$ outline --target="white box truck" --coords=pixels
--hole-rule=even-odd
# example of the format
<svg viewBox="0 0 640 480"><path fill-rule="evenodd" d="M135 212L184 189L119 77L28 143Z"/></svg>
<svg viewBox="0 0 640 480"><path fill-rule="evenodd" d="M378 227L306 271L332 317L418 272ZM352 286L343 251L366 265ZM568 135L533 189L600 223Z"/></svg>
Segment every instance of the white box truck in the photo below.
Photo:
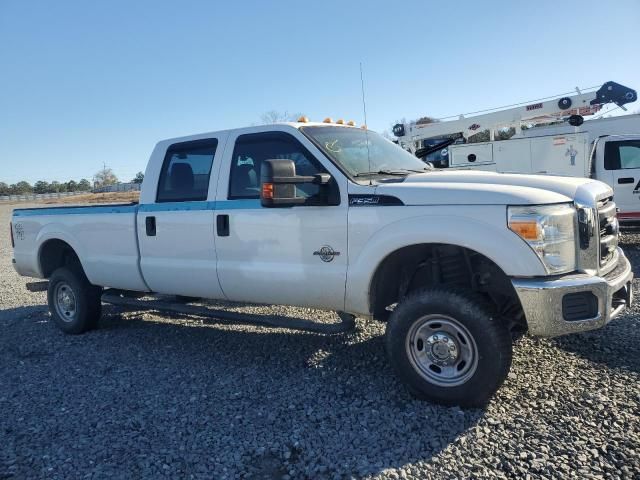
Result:
<svg viewBox="0 0 640 480"><path fill-rule="evenodd" d="M523 131L523 136L501 141L451 145L448 150L450 168L474 168L505 173L529 173L593 178L609 184L613 189L619 211L618 218L624 226L640 222L640 114L588 121L578 128L568 125L527 130Z"/></svg>

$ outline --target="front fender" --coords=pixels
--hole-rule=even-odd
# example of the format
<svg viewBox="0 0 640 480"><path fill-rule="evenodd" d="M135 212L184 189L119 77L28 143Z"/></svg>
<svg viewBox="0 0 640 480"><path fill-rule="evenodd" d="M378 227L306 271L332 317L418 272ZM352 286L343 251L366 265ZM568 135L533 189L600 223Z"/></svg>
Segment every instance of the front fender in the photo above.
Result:
<svg viewBox="0 0 640 480"><path fill-rule="evenodd" d="M493 216L489 215L486 222L466 216L439 215L426 215L401 219L387 225L370 237L358 252L349 252L349 268L347 277L346 308L347 312L370 315L369 302L370 286L376 271L384 259L397 250L412 245L430 243L448 244L467 248L485 256L499 266L506 275L526 277L547 275L544 267L539 259L527 244L507 228L504 216L499 215L491 221Z"/></svg>

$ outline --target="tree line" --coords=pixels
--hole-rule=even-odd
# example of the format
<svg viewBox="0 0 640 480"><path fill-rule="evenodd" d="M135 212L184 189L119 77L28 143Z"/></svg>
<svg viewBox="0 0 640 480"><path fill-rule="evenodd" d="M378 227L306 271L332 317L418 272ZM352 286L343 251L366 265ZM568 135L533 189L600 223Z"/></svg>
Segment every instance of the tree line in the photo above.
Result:
<svg viewBox="0 0 640 480"><path fill-rule="evenodd" d="M0 196L11 195L40 194L85 191L90 191L94 188L110 185L118 183L118 179L111 169L105 167L95 174L93 178L93 183L84 178L79 181L71 180L64 182L55 181L49 182L42 180L36 182L32 185L26 181L22 181L12 184L8 184L4 182L0 181ZM131 182L136 183L142 183L144 176L143 172L138 172L135 177Z"/></svg>
<svg viewBox="0 0 640 480"><path fill-rule="evenodd" d="M36 194L68 192L83 191L90 191L93 185L86 179L82 179L78 182L72 180L65 182L54 181L50 183L45 181L38 181L32 185L26 181L21 181L14 184L8 184L4 182L0 182L0 195L11 195Z"/></svg>

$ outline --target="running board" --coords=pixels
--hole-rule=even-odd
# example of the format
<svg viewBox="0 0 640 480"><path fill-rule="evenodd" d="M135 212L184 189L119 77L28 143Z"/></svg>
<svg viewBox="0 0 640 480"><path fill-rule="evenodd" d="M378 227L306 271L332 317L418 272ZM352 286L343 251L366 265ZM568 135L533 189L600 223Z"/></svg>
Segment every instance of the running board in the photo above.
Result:
<svg viewBox="0 0 640 480"><path fill-rule="evenodd" d="M355 330L355 316L342 312L337 312L341 322L332 324L325 324L303 319L225 311L173 302L158 298L146 300L126 296L130 293L111 289L104 292L102 296L102 302L118 306L126 307L138 310L153 310L168 313L175 313L212 319L244 324L254 324L274 328L285 328L329 335L344 333Z"/></svg>
<svg viewBox="0 0 640 480"><path fill-rule="evenodd" d="M36 282L31 282L26 284L26 289L31 292L43 292L48 290L48 286L49 282L47 281L40 281Z"/></svg>

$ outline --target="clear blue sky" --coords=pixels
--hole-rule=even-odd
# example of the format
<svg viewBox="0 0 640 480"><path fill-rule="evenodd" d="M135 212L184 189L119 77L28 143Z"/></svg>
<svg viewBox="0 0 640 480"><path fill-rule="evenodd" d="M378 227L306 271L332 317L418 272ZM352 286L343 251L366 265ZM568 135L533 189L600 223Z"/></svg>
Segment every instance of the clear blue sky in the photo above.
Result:
<svg viewBox="0 0 640 480"><path fill-rule="evenodd" d="M640 90L638 35L640 4L639 0L597 1L365 1L135 1L65 1L0 0L0 181L89 179L105 162L125 181L144 168L153 144L163 138L259 123L261 114L269 110L303 112L315 120L330 116L362 121L359 62L364 64L369 126L376 130L388 129L394 120L429 115L439 117L570 91L576 86L588 87L612 80Z"/></svg>

